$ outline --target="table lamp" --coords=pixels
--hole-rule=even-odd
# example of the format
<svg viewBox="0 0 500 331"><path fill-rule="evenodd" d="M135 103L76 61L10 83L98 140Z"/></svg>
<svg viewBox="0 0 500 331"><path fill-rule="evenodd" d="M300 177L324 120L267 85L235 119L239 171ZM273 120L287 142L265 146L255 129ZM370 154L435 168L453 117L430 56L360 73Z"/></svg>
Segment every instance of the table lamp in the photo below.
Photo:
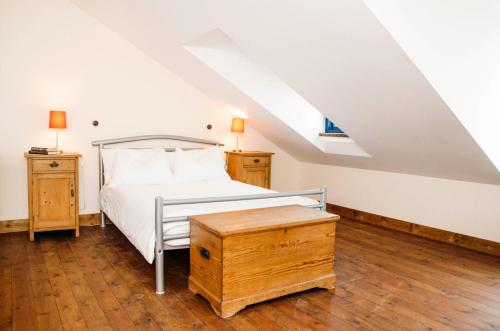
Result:
<svg viewBox="0 0 500 331"><path fill-rule="evenodd" d="M55 148L51 148L50 151L59 152L60 152L59 147L59 139L58 137L59 133L59 129L66 129L67 126L66 121L66 112L64 111L50 111L49 124L49 128L57 129L56 130L56 146Z"/></svg>
<svg viewBox="0 0 500 331"><path fill-rule="evenodd" d="M241 152L241 150L239 148L239 134L244 132L244 119L242 118L234 118L232 119L231 132L234 132L236 135L236 149L233 151L237 152Z"/></svg>

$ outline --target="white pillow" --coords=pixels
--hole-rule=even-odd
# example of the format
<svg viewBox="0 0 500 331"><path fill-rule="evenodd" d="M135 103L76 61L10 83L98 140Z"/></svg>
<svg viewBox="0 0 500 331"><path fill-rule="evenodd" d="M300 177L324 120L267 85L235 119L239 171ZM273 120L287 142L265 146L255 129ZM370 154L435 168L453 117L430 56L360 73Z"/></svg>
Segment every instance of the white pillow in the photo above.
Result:
<svg viewBox="0 0 500 331"><path fill-rule="evenodd" d="M225 169L225 164L223 152L219 147L214 147L201 150L184 151L177 147L175 153L174 172L175 182L188 182L214 180L231 180Z"/></svg>
<svg viewBox="0 0 500 331"><path fill-rule="evenodd" d="M165 152L165 153L167 156L169 164L169 168L173 174L174 165L175 161L175 151L172 152Z"/></svg>
<svg viewBox="0 0 500 331"><path fill-rule="evenodd" d="M138 150L128 149L116 149L115 154L114 161L109 183L110 186L138 184L157 184L170 183L174 182L174 178L170 169L167 155L163 149L142 149Z"/></svg>
<svg viewBox="0 0 500 331"><path fill-rule="evenodd" d="M104 183L108 184L110 182L111 178L111 174L113 170L114 162L116 153L116 149L101 149L101 152L104 169Z"/></svg>

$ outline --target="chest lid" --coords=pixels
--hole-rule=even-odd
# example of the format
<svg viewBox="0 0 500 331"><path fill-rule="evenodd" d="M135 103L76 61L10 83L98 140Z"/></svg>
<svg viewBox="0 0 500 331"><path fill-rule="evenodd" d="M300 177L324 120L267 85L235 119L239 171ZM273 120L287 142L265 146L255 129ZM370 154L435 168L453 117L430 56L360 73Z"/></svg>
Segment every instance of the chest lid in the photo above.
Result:
<svg viewBox="0 0 500 331"><path fill-rule="evenodd" d="M226 237L236 235L269 231L308 225L318 224L338 221L340 217L336 215L310 208L298 205L283 206L244 210L191 216L187 219L192 223L195 223L220 237Z"/></svg>

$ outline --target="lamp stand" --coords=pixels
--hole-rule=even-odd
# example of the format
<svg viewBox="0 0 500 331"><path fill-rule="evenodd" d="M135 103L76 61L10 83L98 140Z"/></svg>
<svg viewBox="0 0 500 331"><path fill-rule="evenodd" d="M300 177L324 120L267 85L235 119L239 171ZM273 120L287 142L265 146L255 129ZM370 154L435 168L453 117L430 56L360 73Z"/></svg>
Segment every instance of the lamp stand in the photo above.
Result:
<svg viewBox="0 0 500 331"><path fill-rule="evenodd" d="M236 133L236 149L232 151L235 152L241 152L241 150L239 148L239 134Z"/></svg>
<svg viewBox="0 0 500 331"><path fill-rule="evenodd" d="M56 147L54 148L49 148L48 151L53 152L57 152L62 153L61 149L60 151L59 148L59 129L56 129Z"/></svg>

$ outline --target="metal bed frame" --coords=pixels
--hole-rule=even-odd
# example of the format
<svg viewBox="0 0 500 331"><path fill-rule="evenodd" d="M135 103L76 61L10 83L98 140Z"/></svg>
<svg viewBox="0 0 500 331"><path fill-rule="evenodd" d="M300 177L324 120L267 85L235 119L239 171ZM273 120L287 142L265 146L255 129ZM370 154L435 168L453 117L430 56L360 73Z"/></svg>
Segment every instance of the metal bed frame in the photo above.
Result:
<svg viewBox="0 0 500 331"><path fill-rule="evenodd" d="M223 202L277 198L300 196L308 196L315 195L320 197L319 203L308 206L309 207L326 211L326 204L327 190L325 186L320 189L262 194L230 196L186 199L165 199L159 196L155 198L155 262L156 284L156 292L159 296L165 293L164 274L164 250L171 250L189 248L189 245L172 246L167 243L167 241L179 239L185 239L189 238L189 234L177 235L163 235L163 224L174 222L188 221L188 216L178 217L169 217L164 215L164 209L166 206ZM91 144L98 147L99 151L99 191L102 187L104 182L104 168L101 151L105 146L132 142L152 140L167 140L180 141L205 145L224 146L224 144L209 140L181 136L169 135L146 135L140 136L95 141ZM100 223L101 227L105 227L105 213L100 209ZM176 149L170 148L165 148L165 151L173 151Z"/></svg>

